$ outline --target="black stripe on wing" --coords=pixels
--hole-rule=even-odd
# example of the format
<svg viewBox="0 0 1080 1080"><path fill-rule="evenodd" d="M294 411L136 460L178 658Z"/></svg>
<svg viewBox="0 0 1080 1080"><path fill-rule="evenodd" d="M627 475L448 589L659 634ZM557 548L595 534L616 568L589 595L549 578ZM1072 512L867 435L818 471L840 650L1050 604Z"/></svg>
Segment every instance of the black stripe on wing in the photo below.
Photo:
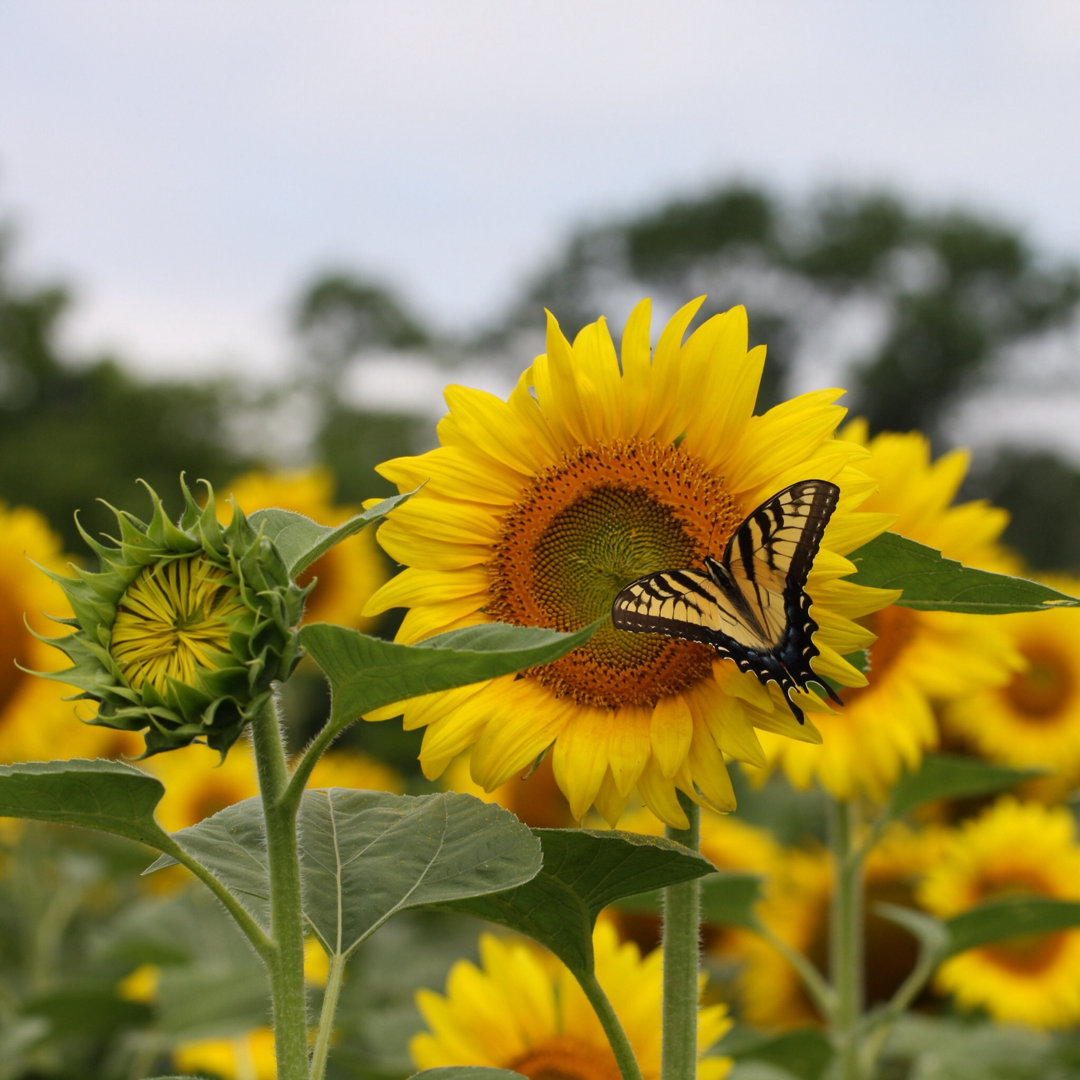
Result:
<svg viewBox="0 0 1080 1080"><path fill-rule="evenodd" d="M812 639L818 627L808 612L812 602L804 587L840 490L828 481L806 480L785 488L753 510L730 537L721 560L705 557L706 575L691 569L664 570L628 584L616 597L612 607L613 626L624 630L656 633L711 645L719 655L733 659L741 671L752 672L762 683L777 682L798 722L803 723L803 712L789 699L792 689L806 690L809 682L819 683L833 700L841 702L835 693L813 670L810 663L819 652Z"/></svg>

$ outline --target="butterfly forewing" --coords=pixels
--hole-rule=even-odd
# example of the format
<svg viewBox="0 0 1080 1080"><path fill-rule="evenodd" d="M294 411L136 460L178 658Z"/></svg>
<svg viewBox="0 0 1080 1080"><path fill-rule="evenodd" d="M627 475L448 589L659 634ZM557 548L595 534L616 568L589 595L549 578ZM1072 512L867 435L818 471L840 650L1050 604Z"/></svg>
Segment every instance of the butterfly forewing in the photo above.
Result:
<svg viewBox="0 0 1080 1080"><path fill-rule="evenodd" d="M751 512L731 536L721 560L705 557L706 573L690 569L665 570L637 580L618 593L612 608L613 624L620 629L657 633L709 644L721 655L732 658L743 671L751 671L764 683L775 680L785 693L816 678L809 662L818 653L811 638L817 627L809 615L810 599L803 590L839 493L835 485L821 480L806 480L780 491ZM793 713L802 721L801 711L789 701Z"/></svg>

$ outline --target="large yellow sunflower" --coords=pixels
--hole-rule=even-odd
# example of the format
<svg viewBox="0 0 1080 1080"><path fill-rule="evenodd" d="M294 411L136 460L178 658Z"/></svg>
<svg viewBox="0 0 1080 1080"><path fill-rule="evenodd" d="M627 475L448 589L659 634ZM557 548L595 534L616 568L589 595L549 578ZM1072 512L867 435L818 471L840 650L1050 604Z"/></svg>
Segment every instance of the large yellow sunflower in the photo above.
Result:
<svg viewBox="0 0 1080 1080"><path fill-rule="evenodd" d="M300 585L316 578L317 584L305 601L305 623L328 622L366 630L370 629L374 621L362 615L363 605L388 576L386 561L376 543L371 529L366 529L332 548L301 576ZM217 500L219 513L226 521L232 516L227 500L232 497L246 514L268 507L276 507L302 514L323 525L339 525L358 513L360 508L336 505L333 500L333 478L326 469L312 468L305 470L272 472L256 471L239 476Z"/></svg>
<svg viewBox="0 0 1080 1080"><path fill-rule="evenodd" d="M575 630L609 613L615 594L633 579L661 569L700 566L706 554L719 555L747 513L788 485L807 478L833 481L842 492L806 586L818 625L816 671L841 685L861 685L864 677L842 658L872 638L853 622L893 597L839 580L852 568L843 556L885 528L887 518L853 511L874 485L855 467L866 451L833 435L842 414L836 389L805 394L757 416L753 414L765 349L747 350L747 317L741 308L713 317L682 341L701 300L679 310L650 349L648 300L630 314L618 355L603 319L584 328L571 345L549 317L546 352L525 371L508 400L455 385L445 391L450 411L437 427L441 446L423 455L387 461L378 470L404 490L427 484L380 528L379 541L406 569L380 589L366 610L408 607L398 639L412 642L447 629L492 621ZM774 683L770 689L703 645L614 629L607 621L586 646L529 673L417 699L368 717L379 720L403 712L406 728L426 727L420 761L427 776L436 777L457 754L471 747L471 775L486 789L496 788L551 747L554 773L577 820L593 805L614 823L634 788L663 822L686 827L675 790L721 810L735 805L724 756L760 765L766 762L754 727L813 742L819 739L811 721L800 727ZM796 692L797 703L815 718L828 710L815 694Z"/></svg>
<svg viewBox="0 0 1080 1080"><path fill-rule="evenodd" d="M994 624L1011 635L1024 665L1003 684L989 686L950 702L942 709L942 723L947 734L960 737L980 755L1007 765L1044 768L1052 773L1049 786L1061 794L1080 783L1080 609L1062 608L1045 612L1002 616ZM1046 583L1071 595L1080 595L1080 579L1059 577Z"/></svg>
<svg viewBox="0 0 1080 1080"><path fill-rule="evenodd" d="M767 748L793 785L804 789L816 781L833 796L842 799L861 794L882 801L903 768L916 769L924 752L939 741L934 706L1006 682L1020 661L1003 623L980 616L940 612L923 612L892 605L864 620L877 637L870 648L869 685L845 692L843 710L816 718L824 744L813 748L787 740L767 739ZM858 465L879 483L862 507L893 516L891 530L942 551L946 556L969 565L1001 569L1006 559L996 542L1008 519L1005 511L980 501L951 505L968 467L967 453L955 450L932 462L927 440L920 433L883 433L869 440L865 423L857 420L843 428L841 437L869 448L869 456Z"/></svg>
<svg viewBox="0 0 1080 1080"><path fill-rule="evenodd" d="M934 914L947 918L996 897L1029 895L1069 900L1080 900L1080 851L1073 817L1066 808L1021 803L1007 796L957 830L942 857L927 875L918 892L921 903ZM1061 1028L1080 1022L1080 931L1070 930L1009 940L965 951L946 961L936 975L936 984L966 1008L983 1008L998 1021L1023 1023L1040 1028Z"/></svg>
<svg viewBox="0 0 1080 1080"><path fill-rule="evenodd" d="M417 1003L429 1030L412 1037L409 1050L419 1069L458 1065L474 1065L509 1069L533 1080L620 1080L616 1062L595 1012L569 971L534 944L482 934L480 941L481 968L460 960L449 972L446 997L425 989L417 992ZM657 951L642 959L635 945L619 942L613 927L601 920L593 935L597 979L608 997L634 1051L644 1080L658 1080L660 1074L662 977L661 954ZM722 1004L701 1008L698 1017L698 1053L706 1053L732 1025ZM705 1057L698 1060L698 1080L720 1080L731 1068L730 1058Z"/></svg>

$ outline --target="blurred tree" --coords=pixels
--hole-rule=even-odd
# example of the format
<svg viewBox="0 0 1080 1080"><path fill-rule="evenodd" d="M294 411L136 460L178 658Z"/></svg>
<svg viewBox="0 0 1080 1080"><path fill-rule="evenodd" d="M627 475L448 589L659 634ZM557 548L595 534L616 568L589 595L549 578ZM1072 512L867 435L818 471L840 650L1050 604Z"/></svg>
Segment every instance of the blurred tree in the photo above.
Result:
<svg viewBox="0 0 1080 1080"><path fill-rule="evenodd" d="M581 228L486 337L499 341L535 321L538 307L550 306L570 335L601 311L615 311L629 297L650 294L665 308L705 292L710 297L706 313L743 303L749 308L752 342L768 342L773 382L765 387L764 400L791 392L793 377L821 365L845 370L851 409L868 417L874 429L920 429L947 443L943 424L959 399L995 375L1001 356L1016 343L1063 326L1075 318L1080 300L1080 274L1074 265L1049 266L1011 229L966 212L919 212L888 193L830 191L802 205L786 205L762 189L736 183L690 199L675 200L634 218ZM860 325L853 338L870 340L837 357L815 356L830 328Z"/></svg>
<svg viewBox="0 0 1080 1080"><path fill-rule="evenodd" d="M293 330L300 349L299 390L311 396L317 409L313 447L314 457L330 466L337 479L337 498L343 502L359 502L368 497L389 495L397 489L374 473L375 465L392 457L425 449L432 439L423 430L431 426L415 414L371 410L349 404L343 397L343 385L349 367L367 356L410 351L430 354L442 345L401 297L388 287L370 279L339 270L318 277L304 289L294 307Z"/></svg>
<svg viewBox="0 0 1080 1080"><path fill-rule="evenodd" d="M134 482L142 477L176 506L179 473L221 484L251 461L231 445L230 422L240 399L237 389L229 383L139 382L108 357L77 363L63 354L59 342L60 321L72 302L67 290L57 286L34 287L14 281L10 272L11 233L0 235L0 498L9 503L33 505L44 512L73 548L78 541L72 514L78 509L84 526L93 534L114 524L114 519L95 501L100 498L141 515L148 503Z"/></svg>

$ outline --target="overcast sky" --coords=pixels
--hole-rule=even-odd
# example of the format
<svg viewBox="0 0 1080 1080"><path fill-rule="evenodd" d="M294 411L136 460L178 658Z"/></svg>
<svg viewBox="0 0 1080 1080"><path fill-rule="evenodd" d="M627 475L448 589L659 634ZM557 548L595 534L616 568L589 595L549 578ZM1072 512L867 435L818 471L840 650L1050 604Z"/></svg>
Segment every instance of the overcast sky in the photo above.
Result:
<svg viewBox="0 0 1080 1080"><path fill-rule="evenodd" d="M926 203L970 202L1023 227L1048 251L1080 257L1080 198L1077 105L1080 100L1080 4L1070 0L903 2L647 2L461 0L457 3L282 3L267 0L7 0L0 5L0 213L19 227L18 268L35 279L65 278L78 292L71 336L81 349L117 348L149 372L205 372L225 363L271 373L287 354L286 305L316 271L340 265L384 275L443 327L465 327L496 308L575 224L742 176L796 197L825 182L883 182Z"/></svg>

